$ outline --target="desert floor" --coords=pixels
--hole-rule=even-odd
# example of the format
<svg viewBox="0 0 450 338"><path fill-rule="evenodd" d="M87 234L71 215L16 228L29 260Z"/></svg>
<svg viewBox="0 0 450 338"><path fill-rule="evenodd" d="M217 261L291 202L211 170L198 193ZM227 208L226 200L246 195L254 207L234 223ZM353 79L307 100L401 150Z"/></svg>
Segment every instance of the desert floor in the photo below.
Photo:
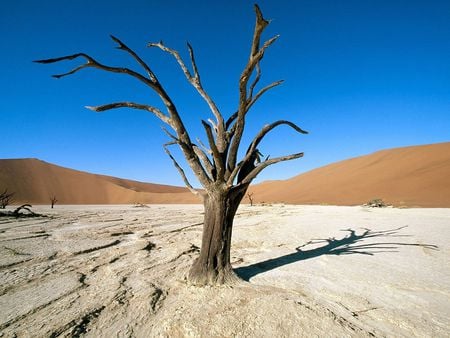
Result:
<svg viewBox="0 0 450 338"><path fill-rule="evenodd" d="M33 209L50 216L46 218L0 218L0 337L7 337L252 337L343 337L347 336L450 337L450 209L410 209L319 206L241 206L236 217L231 258L238 274L248 281L233 287L194 287L185 282L186 272L199 250L201 234L202 205L153 205L148 207L118 206L57 206L53 209L42 206Z"/></svg>

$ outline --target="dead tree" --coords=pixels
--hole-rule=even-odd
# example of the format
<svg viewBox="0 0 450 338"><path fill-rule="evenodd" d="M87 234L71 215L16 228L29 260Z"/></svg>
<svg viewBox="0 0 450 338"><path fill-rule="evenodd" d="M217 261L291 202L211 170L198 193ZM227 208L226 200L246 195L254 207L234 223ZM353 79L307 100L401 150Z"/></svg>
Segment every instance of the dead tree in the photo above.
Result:
<svg viewBox="0 0 450 338"><path fill-rule="evenodd" d="M16 217L20 217L21 213L20 214L21 210L29 211L28 212L31 217L38 216L38 214L34 213L31 209L32 205L28 204L24 204L16 208L12 213L12 215Z"/></svg>
<svg viewBox="0 0 450 338"><path fill-rule="evenodd" d="M267 49L278 39L277 35L261 43L261 35L269 23L263 16L258 6L255 5L256 19L249 58L240 76L239 83L239 101L236 111L226 119L203 86L191 45L187 43L190 62L190 67L184 60L178 51L168 47L163 42L149 43L148 47L159 49L175 59L187 80L204 100L210 109L213 118L201 121L209 144L194 143L185 127L177 107L152 69L131 49L116 37L111 36L118 49L128 54L142 67L143 73L124 67L114 67L103 64L87 54L81 53L50 59L35 61L44 64L76 59L85 59L84 63L66 73L52 76L58 79L87 68L95 68L109 72L125 74L138 80L159 96L165 107L164 111L152 105L127 101L110 103L98 106L85 107L97 112L120 108L131 108L147 111L153 114L170 128L162 128L171 140L163 146L165 151L178 171L189 190L202 198L205 210L202 243L199 257L195 260L188 274L188 280L195 285L212 285L230 283L239 280L230 265L230 251L233 220L238 207L250 184L260 172L269 166L279 162L296 159L303 156L303 152L272 158L257 162L258 147L265 136L276 127L287 126L302 134L308 133L293 123L283 119L264 126L255 136L242 159L238 162L238 152L246 123L246 117L252 106L269 90L281 84L281 80L269 84L257 90L257 85L261 77L260 63ZM199 191L191 185L183 169L169 150L170 145L178 145L191 169L204 189Z"/></svg>
<svg viewBox="0 0 450 338"><path fill-rule="evenodd" d="M0 211L0 217L13 217L17 218L24 217L48 217L45 215L41 215L43 214L36 213L31 210L32 205L28 204L23 204L15 209L14 211Z"/></svg>
<svg viewBox="0 0 450 338"><path fill-rule="evenodd" d="M12 202L14 194L14 192L8 193L8 189L5 189L0 195L0 207L1 209L5 209L7 205L8 205Z"/></svg>
<svg viewBox="0 0 450 338"><path fill-rule="evenodd" d="M58 200L57 201L56 196L52 196L54 197L51 197L50 202L51 200L51 207L53 210L54 206Z"/></svg>
<svg viewBox="0 0 450 338"><path fill-rule="evenodd" d="M250 206L253 206L253 197L254 193L247 193L247 196L249 200L250 204Z"/></svg>

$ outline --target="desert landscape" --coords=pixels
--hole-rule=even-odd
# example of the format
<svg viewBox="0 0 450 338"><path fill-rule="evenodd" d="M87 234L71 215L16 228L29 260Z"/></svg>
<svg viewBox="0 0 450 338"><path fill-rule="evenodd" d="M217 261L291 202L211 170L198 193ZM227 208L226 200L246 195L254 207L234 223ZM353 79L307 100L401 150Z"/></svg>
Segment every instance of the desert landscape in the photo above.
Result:
<svg viewBox="0 0 450 338"><path fill-rule="evenodd" d="M284 181L263 182L250 187L253 205L248 204L248 196L240 206L235 221L231 251L231 264L242 281L233 285L200 287L189 284L187 276L189 269L200 250L203 225L204 210L197 197L184 188L129 180L68 169L34 159L0 160L0 184L16 194L0 218L0 337L231 337L307 337L316 336L339 337L443 337L450 336L450 283L449 246L450 230L449 142L430 145L391 149L328 165ZM18 204L32 202L38 217L13 217ZM376 197L393 206L386 208L371 208L362 204ZM54 209L49 206L51 196L57 196L58 202ZM19 213L30 214L23 208Z"/></svg>
<svg viewBox="0 0 450 338"><path fill-rule="evenodd" d="M1 54L4 75L0 79L3 96L0 118L2 137L0 167L0 338L37 337L224 337L450 337L450 159L448 90L450 45L449 2L338 2L334 1L302 2L236 2L137 1L104 3L98 2L5 2L0 20L7 52Z"/></svg>
<svg viewBox="0 0 450 338"><path fill-rule="evenodd" d="M201 205L101 206L41 206L33 209L48 217L18 218L1 217L0 222L0 309L0 337L231 337L307 337L316 336L339 337L447 337L450 331L450 268L449 263L450 209L412 209L329 206L274 205L241 205L235 220L232 249L232 265L244 281L236 286L198 287L190 285L184 280L189 267L199 250L204 209Z"/></svg>

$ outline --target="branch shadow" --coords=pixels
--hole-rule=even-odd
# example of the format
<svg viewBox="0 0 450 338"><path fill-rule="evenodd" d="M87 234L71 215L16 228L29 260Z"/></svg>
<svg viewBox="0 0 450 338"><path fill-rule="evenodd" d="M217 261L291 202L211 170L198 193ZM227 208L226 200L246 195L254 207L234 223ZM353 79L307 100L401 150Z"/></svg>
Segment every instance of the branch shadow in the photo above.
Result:
<svg viewBox="0 0 450 338"><path fill-rule="evenodd" d="M258 274L266 272L288 264L325 255L334 255L339 256L343 255L358 254L372 256L378 253L393 252L398 252L399 247L408 246L412 246L421 247L433 250L438 250L438 246L429 244L393 242L387 242L363 243L363 242L373 238L388 238L411 237L410 235L403 235L398 233L407 226L397 228L388 230L374 231L365 227L363 233L358 235L355 230L349 229L341 230L349 233L342 238L338 239L334 237L326 239L314 239L296 248L293 253L252 264L247 266L236 268L235 271L241 278L247 281ZM318 247L307 250L301 249L309 245L319 245L324 244Z"/></svg>

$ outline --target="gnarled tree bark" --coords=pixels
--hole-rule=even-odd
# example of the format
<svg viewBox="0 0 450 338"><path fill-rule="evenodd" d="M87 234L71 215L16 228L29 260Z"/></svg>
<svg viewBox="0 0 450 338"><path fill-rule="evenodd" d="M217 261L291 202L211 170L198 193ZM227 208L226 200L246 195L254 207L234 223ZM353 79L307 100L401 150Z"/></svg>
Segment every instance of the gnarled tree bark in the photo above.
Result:
<svg viewBox="0 0 450 338"><path fill-rule="evenodd" d="M201 285L231 284L239 279L233 271L230 261L230 255L233 221L239 205L247 190L248 184L237 188L233 188L219 187L207 193L204 199L204 207L205 211L203 232L202 237L202 243L199 257L194 262L189 273L189 281L194 284Z"/></svg>
<svg viewBox="0 0 450 338"><path fill-rule="evenodd" d="M212 119L201 121L208 141L207 146L200 141L198 145L193 143L178 111L175 104L154 72L136 53L115 36L110 37L118 44L117 48L129 54L144 70L144 74L129 68L106 66L87 54L81 53L50 59L35 61L46 64L81 58L87 62L63 74L54 75L55 78L61 78L75 73L85 68L95 68L110 72L128 75L141 82L157 94L166 108L166 112L154 106L133 102L118 102L95 106L86 107L97 112L121 108L129 108L147 111L153 114L170 128L162 128L172 141L164 145L164 149L183 179L187 187L195 194L200 196L203 200L205 210L204 225L200 255L194 262L189 272L189 282L198 285L214 285L234 282L240 279L233 272L230 261L230 253L233 222L238 207L250 184L262 170L273 164L303 157L303 152L269 159L261 160L258 147L266 135L277 127L285 125L302 134L308 133L292 122L281 120L264 126L251 142L243 159L238 162L238 153L245 127L247 113L254 104L258 100L269 90L281 84L284 81L275 81L257 90L256 88L261 78L261 70L260 63L267 49L277 40L278 36L273 37L262 43L261 38L263 32L270 22L264 19L259 7L255 5L256 19L249 59L239 79L239 101L237 110L226 119L204 88L199 73L192 46L187 44L191 67L189 69L179 52L166 46L161 42L148 44L148 47L156 48L170 55L176 60L188 82L194 87L207 104L212 114ZM179 146L189 166L204 189L200 190L194 188L188 180L186 174L168 148L172 145Z"/></svg>

